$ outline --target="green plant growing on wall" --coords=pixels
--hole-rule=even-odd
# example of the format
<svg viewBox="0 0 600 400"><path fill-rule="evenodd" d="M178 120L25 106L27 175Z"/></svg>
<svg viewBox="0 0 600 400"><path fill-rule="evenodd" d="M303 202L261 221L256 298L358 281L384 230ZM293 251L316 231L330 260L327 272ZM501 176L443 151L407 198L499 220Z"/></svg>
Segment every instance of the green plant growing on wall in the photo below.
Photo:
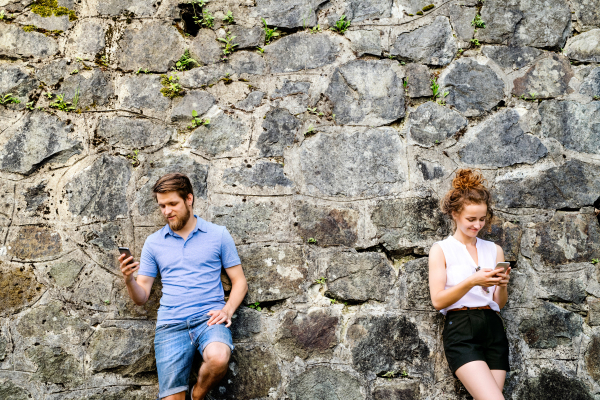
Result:
<svg viewBox="0 0 600 400"><path fill-rule="evenodd" d="M407 89L408 85L408 77L406 77L405 79L404 77L403 84L404 89Z"/></svg>
<svg viewBox="0 0 600 400"><path fill-rule="evenodd" d="M259 302L256 302L253 304L248 305L248 308L254 309L258 311L261 311L262 309Z"/></svg>
<svg viewBox="0 0 600 400"><path fill-rule="evenodd" d="M480 41L479 43L478 39L474 38L469 41L473 44L473 45L477 47L480 46Z"/></svg>
<svg viewBox="0 0 600 400"><path fill-rule="evenodd" d="M7 14L6 15L5 10L0 10L0 20L9 21L15 18L13 14Z"/></svg>
<svg viewBox="0 0 600 400"><path fill-rule="evenodd" d="M206 119L199 118L196 110L192 110L192 118L191 125L187 128L192 129L202 125L206 126L210 124L210 119L206 118Z"/></svg>
<svg viewBox="0 0 600 400"><path fill-rule="evenodd" d="M257 52L261 54L265 53L264 52L264 48L258 47L257 48Z"/></svg>
<svg viewBox="0 0 600 400"><path fill-rule="evenodd" d="M200 7L200 12L206 3L205 0L191 0L190 3L192 6L194 12L194 16L192 17L194 21L197 25L202 25L202 17L198 17L197 13L196 12L196 6Z"/></svg>
<svg viewBox="0 0 600 400"><path fill-rule="evenodd" d="M433 95L433 101L439 98L443 99L450 93L447 91L442 94L439 90L439 83L438 85L437 80L435 77L431 79L431 88Z"/></svg>
<svg viewBox="0 0 600 400"><path fill-rule="evenodd" d="M322 30L319 24L318 25L310 29L310 33L314 34L322 32Z"/></svg>
<svg viewBox="0 0 600 400"><path fill-rule="evenodd" d="M237 37L235 36L230 36L231 32L227 32L226 37L224 38L218 38L218 40L222 42L222 46L221 44L223 56L226 58L227 56L235 51L235 47L239 45L233 42L233 40Z"/></svg>
<svg viewBox="0 0 600 400"><path fill-rule="evenodd" d="M389 378L387 379L390 380L395 377L396 371L392 370L393 371L388 371L382 375L381 376L385 378Z"/></svg>
<svg viewBox="0 0 600 400"><path fill-rule="evenodd" d="M307 241L307 243L312 244L316 244L317 242L318 241L314 238L309 238ZM312 124L309 128L309 132L311 130L312 126Z"/></svg>
<svg viewBox="0 0 600 400"><path fill-rule="evenodd" d="M214 25L214 17L209 11L205 10L202 14L202 20L201 22L202 26L209 28L212 28Z"/></svg>
<svg viewBox="0 0 600 400"><path fill-rule="evenodd" d="M34 110L34 101L33 101L26 103L26 108L32 111Z"/></svg>
<svg viewBox="0 0 600 400"><path fill-rule="evenodd" d="M139 152L139 150L138 149L134 149L132 154L129 154L125 157L130 160L131 163L134 168L140 165L140 162L138 158Z"/></svg>
<svg viewBox="0 0 600 400"><path fill-rule="evenodd" d="M78 69L74 69L70 74L71 75L78 74L79 72L79 70Z"/></svg>
<svg viewBox="0 0 600 400"><path fill-rule="evenodd" d="M175 68L175 69L179 71L183 71L191 69L195 66L197 66L200 64L194 59L193 58L192 59L188 48L184 52L184 53L176 63Z"/></svg>
<svg viewBox="0 0 600 400"><path fill-rule="evenodd" d="M344 34L350 26L352 21L348 20L347 22L345 14L343 15L336 21L335 26L334 26L329 29L336 31L341 34Z"/></svg>
<svg viewBox="0 0 600 400"><path fill-rule="evenodd" d="M179 96L183 96L185 94L185 90L183 88L179 83L179 78L175 75L166 76L168 75L161 75L161 83L164 87L159 91L166 97L172 99Z"/></svg>
<svg viewBox="0 0 600 400"><path fill-rule="evenodd" d="M14 98L12 93L9 93L3 96L0 96L0 105L17 104L21 103L21 101L17 98L15 96Z"/></svg>
<svg viewBox="0 0 600 400"><path fill-rule="evenodd" d="M280 35L279 31L278 33L276 27L272 29L268 28L267 21L263 18L261 18L264 26L265 36L265 44L269 44L272 39Z"/></svg>
<svg viewBox="0 0 600 400"><path fill-rule="evenodd" d="M147 68L143 69L140 67L136 72L136 74L143 73L148 74L149 72L149 70Z"/></svg>
<svg viewBox="0 0 600 400"><path fill-rule="evenodd" d="M234 23L234 18L233 14L231 10L228 10L226 14L225 15L222 20L226 23L230 24Z"/></svg>
<svg viewBox="0 0 600 400"><path fill-rule="evenodd" d="M471 24L473 26L476 28L485 28L486 26L485 22L482 20L480 15L478 14L477 14L472 21Z"/></svg>
<svg viewBox="0 0 600 400"><path fill-rule="evenodd" d="M34 13L39 15L43 17L57 16L68 15L71 22L77 19L76 12L65 7L58 7L58 0L36 0L29 10Z"/></svg>
<svg viewBox="0 0 600 400"><path fill-rule="evenodd" d="M592 259L591 262L592 264L596 264L600 263L600 259L596 258L594 259Z"/></svg>
<svg viewBox="0 0 600 400"><path fill-rule="evenodd" d="M78 100L78 96L77 94L74 98L72 102L65 101L64 98L64 94L59 94L61 95L57 95L55 101L51 103L50 104L49 106L65 112L75 111L77 106Z"/></svg>
<svg viewBox="0 0 600 400"><path fill-rule="evenodd" d="M321 277L317 279L316 279L314 283L317 284L324 285L326 283L327 279L326 277Z"/></svg>
<svg viewBox="0 0 600 400"><path fill-rule="evenodd" d="M422 11L425 12L429 11L435 7L435 5L433 4L429 4L431 5L428 5L422 8Z"/></svg>
<svg viewBox="0 0 600 400"><path fill-rule="evenodd" d="M337 302L337 300L332 298L331 300L330 298L330 303L332 304L336 304Z"/></svg>

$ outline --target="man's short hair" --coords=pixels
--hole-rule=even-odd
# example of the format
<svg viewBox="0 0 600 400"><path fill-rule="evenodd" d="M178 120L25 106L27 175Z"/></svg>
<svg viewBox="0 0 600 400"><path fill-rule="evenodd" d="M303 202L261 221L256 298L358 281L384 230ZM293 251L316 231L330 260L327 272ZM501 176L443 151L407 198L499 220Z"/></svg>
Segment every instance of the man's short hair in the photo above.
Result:
<svg viewBox="0 0 600 400"><path fill-rule="evenodd" d="M193 190L192 185L190 179L186 175L179 173L171 173L163 176L159 178L153 187L153 196L156 201L157 199L157 193L177 192L182 199L186 200L189 193L193 195ZM195 200L193 197L192 207Z"/></svg>

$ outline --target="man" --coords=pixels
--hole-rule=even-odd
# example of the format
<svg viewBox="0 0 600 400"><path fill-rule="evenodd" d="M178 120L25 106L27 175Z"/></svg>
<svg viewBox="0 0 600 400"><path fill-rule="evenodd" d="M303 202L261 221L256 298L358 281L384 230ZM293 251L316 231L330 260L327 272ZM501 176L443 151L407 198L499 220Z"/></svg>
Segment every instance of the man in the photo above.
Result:
<svg viewBox="0 0 600 400"><path fill-rule="evenodd" d="M232 316L247 293L247 284L232 237L225 228L208 222L192 214L194 199L191 182L188 177L182 174L175 173L162 176L153 187L153 194L167 223L164 227L147 238L143 247L140 262L130 263L133 258L122 255L119 259L130 297L138 306L147 303L156 274L160 271L163 286L154 343L159 382L159 398L169 400L184 400L195 351L199 351L203 359L196 384L192 389L192 400L209 399L208 391L225 376L233 347L230 327ZM224 302L224 292L220 278L222 266L233 284L228 301ZM132 275L139 269L137 280Z"/></svg>

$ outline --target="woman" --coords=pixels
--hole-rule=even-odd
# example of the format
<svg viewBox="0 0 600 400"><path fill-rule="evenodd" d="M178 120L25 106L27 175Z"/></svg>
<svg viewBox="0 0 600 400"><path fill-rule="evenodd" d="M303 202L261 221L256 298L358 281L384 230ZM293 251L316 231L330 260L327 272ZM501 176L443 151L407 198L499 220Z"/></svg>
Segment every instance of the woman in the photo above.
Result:
<svg viewBox="0 0 600 400"><path fill-rule="evenodd" d="M451 370L460 380L475 400L495 400L504 399L502 392L506 375L509 370L508 355L508 343L499 310L507 303L507 285L509 281L510 267L505 274L503 268L495 269L497 263L504 261L503 249L491 242L476 237L493 215L490 193L484 185L485 180L479 171L460 169L452 183L452 188L441 202L442 212L451 217L456 229L453 235L433 245L429 255L429 282L431 299L435 308L446 315L443 332L443 340L446 357Z"/></svg>

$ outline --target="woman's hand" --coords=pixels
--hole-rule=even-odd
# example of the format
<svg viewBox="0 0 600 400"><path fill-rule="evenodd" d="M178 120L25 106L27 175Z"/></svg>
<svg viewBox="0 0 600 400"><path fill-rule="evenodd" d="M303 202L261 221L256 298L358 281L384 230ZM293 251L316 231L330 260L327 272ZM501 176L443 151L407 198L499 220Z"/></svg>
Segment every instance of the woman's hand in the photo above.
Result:
<svg viewBox="0 0 600 400"><path fill-rule="evenodd" d="M502 278L498 275L504 268L498 268L496 269L482 269L478 271L474 274L469 277L471 286L477 286L488 287L498 285Z"/></svg>
<svg viewBox="0 0 600 400"><path fill-rule="evenodd" d="M512 268L510 266L505 273L497 273L496 275L501 278L501 279L497 285L497 286L502 287L507 287L508 283L510 279L510 272Z"/></svg>

